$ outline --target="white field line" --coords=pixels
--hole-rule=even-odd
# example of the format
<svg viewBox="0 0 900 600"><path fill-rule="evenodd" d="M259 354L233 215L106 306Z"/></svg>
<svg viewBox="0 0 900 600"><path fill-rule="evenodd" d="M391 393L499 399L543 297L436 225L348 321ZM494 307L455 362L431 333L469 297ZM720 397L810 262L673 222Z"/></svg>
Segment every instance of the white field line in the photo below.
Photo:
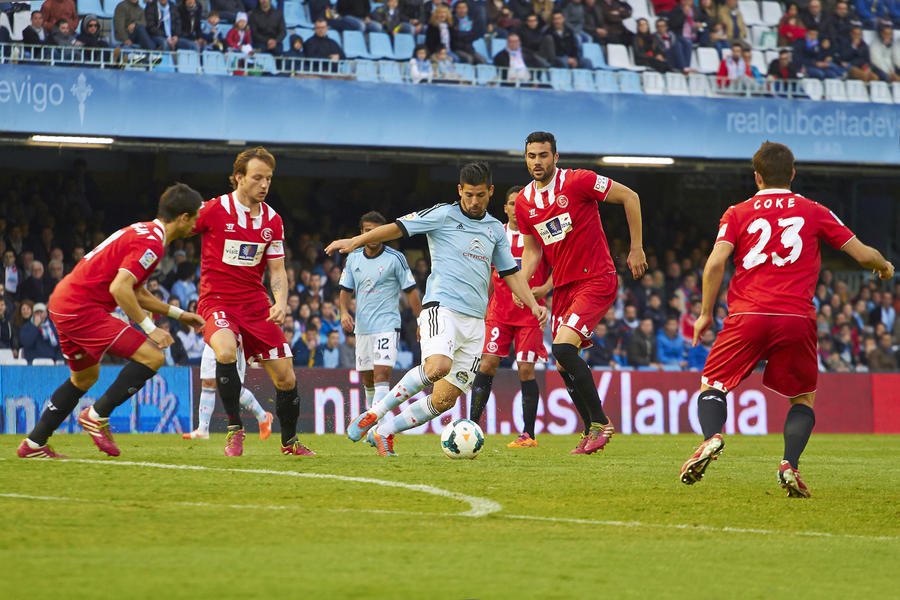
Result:
<svg viewBox="0 0 900 600"><path fill-rule="evenodd" d="M61 459L53 462L74 462L91 464L131 466L171 469L275 475L325 479L372 484L406 489L454 499L469 503L470 510L457 513L438 513L414 511L375 509L351 509L347 508L315 509L330 512L346 512L424 516L461 517L480 517L501 511L503 506L491 500L461 494L422 484L407 484L385 480L327 474L306 473L260 469L233 469L192 465L181 465L145 462L78 459ZM792 536L839 539L853 539L869 541L898 541L900 536L873 536L811 531L795 531L669 523L649 523L634 521L600 520L522 515L500 514L496 516L508 519L578 524L620 528L640 528L776 536ZM161 504L214 508L226 508L250 510L311 510L298 505L244 505L195 502L165 502ZM102 503L105 501L79 498L28 495L13 493L0 493L0 497L53 501L86 502Z"/></svg>

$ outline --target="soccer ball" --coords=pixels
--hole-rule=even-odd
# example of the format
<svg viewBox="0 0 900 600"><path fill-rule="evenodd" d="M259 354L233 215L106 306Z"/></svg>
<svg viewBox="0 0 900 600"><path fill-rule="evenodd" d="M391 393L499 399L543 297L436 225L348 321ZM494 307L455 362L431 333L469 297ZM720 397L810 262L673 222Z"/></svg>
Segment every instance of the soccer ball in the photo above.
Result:
<svg viewBox="0 0 900 600"><path fill-rule="evenodd" d="M441 446L445 454L451 459L474 459L482 450L484 446L484 435L477 423L467 419L459 419L452 422L445 427L441 435Z"/></svg>

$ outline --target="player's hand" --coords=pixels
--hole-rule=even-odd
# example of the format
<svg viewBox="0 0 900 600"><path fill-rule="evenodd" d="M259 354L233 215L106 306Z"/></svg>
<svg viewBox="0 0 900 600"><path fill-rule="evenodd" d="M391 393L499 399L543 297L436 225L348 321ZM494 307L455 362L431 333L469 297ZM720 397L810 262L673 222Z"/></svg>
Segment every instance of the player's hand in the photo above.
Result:
<svg viewBox="0 0 900 600"><path fill-rule="evenodd" d="M543 288L539 286L531 287L531 291L535 301L539 301L546 296L547 292Z"/></svg>
<svg viewBox="0 0 900 600"><path fill-rule="evenodd" d="M546 324L548 315L546 307L537 305L532 310L532 314L538 319L540 329L544 328Z"/></svg>
<svg viewBox="0 0 900 600"><path fill-rule="evenodd" d="M194 329L195 333L200 333L205 325L205 320L198 314L186 311L180 315L178 321Z"/></svg>
<svg viewBox="0 0 900 600"><path fill-rule="evenodd" d="M348 313L346 313L341 316L341 321L342 327L346 333L353 333L354 325L354 321L353 317Z"/></svg>
<svg viewBox="0 0 900 600"><path fill-rule="evenodd" d="M875 269L873 272L877 275L883 280L887 280L892 278L894 274L894 267L892 263L888 261L885 261L885 265L878 269Z"/></svg>
<svg viewBox="0 0 900 600"><path fill-rule="evenodd" d="M632 248L627 258L627 264L632 273L635 280L640 279L648 267L646 257L643 249L639 247L640 248Z"/></svg>
<svg viewBox="0 0 900 600"><path fill-rule="evenodd" d="M330 256L336 251L341 253L346 254L354 250L356 246L354 244L352 239L344 238L332 242L325 248L325 253Z"/></svg>
<svg viewBox="0 0 900 600"><path fill-rule="evenodd" d="M512 299L515 306L519 308L523 308L524 307L524 303L513 293L512 295Z"/></svg>
<svg viewBox="0 0 900 600"><path fill-rule="evenodd" d="M693 342L692 345L697 346L703 333L712 323L712 316L708 314L701 314L696 320L694 324Z"/></svg>
<svg viewBox="0 0 900 600"><path fill-rule="evenodd" d="M148 334L148 338L161 349L171 346L174 342L174 340L170 334L161 328L157 328Z"/></svg>
<svg viewBox="0 0 900 600"><path fill-rule="evenodd" d="M268 322L272 322L278 325L282 325L284 321L286 315L286 311L284 307L277 304L270 307L269 315L266 321Z"/></svg>

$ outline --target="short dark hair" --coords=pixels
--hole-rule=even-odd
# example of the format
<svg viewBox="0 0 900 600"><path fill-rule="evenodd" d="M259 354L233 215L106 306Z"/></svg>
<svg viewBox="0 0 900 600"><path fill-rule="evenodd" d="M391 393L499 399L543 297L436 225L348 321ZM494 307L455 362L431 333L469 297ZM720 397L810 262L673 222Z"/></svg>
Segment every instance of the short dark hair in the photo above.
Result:
<svg viewBox="0 0 900 600"><path fill-rule="evenodd" d="M364 223L373 223L378 225L382 225L386 223L386 219L380 212L376 211L371 211L364 214L360 219L359 224L361 230Z"/></svg>
<svg viewBox="0 0 900 600"><path fill-rule="evenodd" d="M414 55L420 51L421 50L425 50L427 53L427 46L423 44L417 44L414 50Z"/></svg>
<svg viewBox="0 0 900 600"><path fill-rule="evenodd" d="M274 156L261 146L243 151L238 154L233 165L233 173L229 178L231 185L237 190L237 183L236 174L246 175L249 162L253 159L257 159L262 161L274 171L276 164Z"/></svg>
<svg viewBox="0 0 900 600"><path fill-rule="evenodd" d="M182 183L176 183L165 190L160 198L158 207L157 216L165 222L170 222L175 220L179 215L186 214L193 216L197 213L203 201L201 196L198 192L187 185Z"/></svg>
<svg viewBox="0 0 900 600"><path fill-rule="evenodd" d="M527 146L532 143L549 143L551 146L551 150L553 154L557 153L556 141L554 136L552 133L540 131L535 131L528 135L525 141L525 148L527 152Z"/></svg>
<svg viewBox="0 0 900 600"><path fill-rule="evenodd" d="M220 18L220 16L218 12L214 10L212 10L208 12L207 19L214 17Z"/></svg>
<svg viewBox="0 0 900 600"><path fill-rule="evenodd" d="M43 11L37 10L35 11L31 11L31 12L30 16L32 17L36 14L41 14L43 17L42 12Z"/></svg>
<svg viewBox="0 0 900 600"><path fill-rule="evenodd" d="M565 19L565 15L564 14L561 10L555 9L552 11L551 18L554 16L556 16L558 14L564 17Z"/></svg>
<svg viewBox="0 0 900 600"><path fill-rule="evenodd" d="M525 187L520 185L514 185L507 189L504 198L508 199L510 195L514 194L518 195L518 193Z"/></svg>
<svg viewBox="0 0 900 600"><path fill-rule="evenodd" d="M467 185L477 186L483 184L489 187L492 185L492 175L490 167L486 162L479 161L469 163L463 166L460 171L459 180L460 185Z"/></svg>
<svg viewBox="0 0 900 600"><path fill-rule="evenodd" d="M767 186L778 186L787 188L790 184L794 166L794 156L788 147L783 144L767 141L762 144L753 157L753 170L758 173Z"/></svg>

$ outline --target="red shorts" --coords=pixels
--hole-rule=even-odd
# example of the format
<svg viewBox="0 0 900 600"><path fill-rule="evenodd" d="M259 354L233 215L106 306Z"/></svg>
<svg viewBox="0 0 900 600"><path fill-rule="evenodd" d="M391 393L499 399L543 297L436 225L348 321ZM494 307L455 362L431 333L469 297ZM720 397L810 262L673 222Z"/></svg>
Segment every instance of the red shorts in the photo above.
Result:
<svg viewBox="0 0 900 600"><path fill-rule="evenodd" d="M584 349L592 346L591 338L593 330L605 315L616 299L618 282L616 273L609 273L600 276L574 281L553 289L551 327L554 340L560 327L564 326L573 329L580 337L582 342L580 347Z"/></svg>
<svg viewBox="0 0 900 600"><path fill-rule="evenodd" d="M764 385L775 392L790 398L815 391L818 370L816 324L813 319L797 316L740 314L727 317L708 357L702 373L702 383L725 392L731 390L750 374L759 361L767 360L763 380Z"/></svg>
<svg viewBox="0 0 900 600"><path fill-rule="evenodd" d="M122 358L129 358L137 351L147 338L145 334L132 327L129 323L113 316L103 307L81 309L78 314L66 315L50 312L50 316L57 329L61 351L73 372L81 371L98 363L106 352Z"/></svg>
<svg viewBox="0 0 900 600"><path fill-rule="evenodd" d="M291 349L280 326L268 320L270 306L267 299L244 304L227 304L213 300L204 302L198 307L199 313L206 321L204 329L204 340L208 345L212 336L219 330L226 329L232 331L237 339L241 340L244 354L247 359L268 360L292 357Z"/></svg>
<svg viewBox="0 0 900 600"><path fill-rule="evenodd" d="M508 356L511 342L515 344L517 362L524 362L531 363L547 361L548 357L543 341L543 333L540 327L511 325L495 321L485 321L485 344L482 353L504 357Z"/></svg>

